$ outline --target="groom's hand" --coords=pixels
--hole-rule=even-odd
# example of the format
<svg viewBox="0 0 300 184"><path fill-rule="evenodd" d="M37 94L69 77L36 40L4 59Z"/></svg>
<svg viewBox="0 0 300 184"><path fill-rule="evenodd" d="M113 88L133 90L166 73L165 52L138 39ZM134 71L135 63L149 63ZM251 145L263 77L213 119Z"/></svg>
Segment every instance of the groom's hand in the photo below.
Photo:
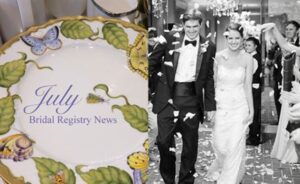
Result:
<svg viewBox="0 0 300 184"><path fill-rule="evenodd" d="M211 122L214 122L215 120L215 111L208 111L207 114L207 120Z"/></svg>

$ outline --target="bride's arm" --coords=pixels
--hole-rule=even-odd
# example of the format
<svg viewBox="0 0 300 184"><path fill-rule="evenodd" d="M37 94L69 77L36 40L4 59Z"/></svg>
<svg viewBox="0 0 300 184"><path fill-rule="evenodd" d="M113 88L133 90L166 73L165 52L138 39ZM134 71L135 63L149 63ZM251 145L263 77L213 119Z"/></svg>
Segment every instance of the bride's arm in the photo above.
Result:
<svg viewBox="0 0 300 184"><path fill-rule="evenodd" d="M296 62L294 66L293 71L295 77L297 81L300 81L300 69L299 71L300 67L300 57L299 56L296 58Z"/></svg>
<svg viewBox="0 0 300 184"><path fill-rule="evenodd" d="M248 105L249 109L249 115L247 119L247 123L252 123L254 113L253 100L252 92L252 88L253 64L253 59L251 55L247 55L246 60L246 75L244 83L244 88Z"/></svg>

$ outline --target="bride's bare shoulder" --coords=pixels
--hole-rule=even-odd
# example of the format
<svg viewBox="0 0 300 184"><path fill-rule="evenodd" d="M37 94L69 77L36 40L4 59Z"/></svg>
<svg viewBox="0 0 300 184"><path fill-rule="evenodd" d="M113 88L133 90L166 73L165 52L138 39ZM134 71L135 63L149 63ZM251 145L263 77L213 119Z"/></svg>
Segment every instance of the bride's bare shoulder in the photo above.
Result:
<svg viewBox="0 0 300 184"><path fill-rule="evenodd" d="M225 60L223 59L227 60L229 58L228 54L227 49L223 49L225 50L218 51L216 54L216 59L219 60Z"/></svg>
<svg viewBox="0 0 300 184"><path fill-rule="evenodd" d="M248 62L253 60L253 56L250 54L246 52L243 52L242 55L243 57L243 61L248 63Z"/></svg>

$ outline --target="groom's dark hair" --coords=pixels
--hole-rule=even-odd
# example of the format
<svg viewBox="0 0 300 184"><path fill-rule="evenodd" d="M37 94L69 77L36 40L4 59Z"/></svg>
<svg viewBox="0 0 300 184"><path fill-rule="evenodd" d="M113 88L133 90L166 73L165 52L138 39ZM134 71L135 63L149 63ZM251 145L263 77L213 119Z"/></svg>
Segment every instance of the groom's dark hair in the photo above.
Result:
<svg viewBox="0 0 300 184"><path fill-rule="evenodd" d="M197 9L189 9L182 15L182 19L183 25L186 21L191 20L198 20L199 22L199 24L201 24L203 19L201 12Z"/></svg>

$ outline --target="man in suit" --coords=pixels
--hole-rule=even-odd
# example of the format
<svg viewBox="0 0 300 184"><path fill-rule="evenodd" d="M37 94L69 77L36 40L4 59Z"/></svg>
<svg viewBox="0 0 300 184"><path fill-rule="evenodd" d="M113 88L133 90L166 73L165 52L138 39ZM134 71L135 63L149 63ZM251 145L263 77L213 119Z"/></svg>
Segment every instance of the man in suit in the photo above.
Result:
<svg viewBox="0 0 300 184"><path fill-rule="evenodd" d="M259 40L253 37L249 37L246 41L245 44L245 48L246 52L247 52L253 56L253 70L252 89L254 108L254 112L253 123L249 125L249 136L247 139L247 145L251 145L256 146L260 144L261 130L261 103L262 81L262 70L261 55L259 51Z"/></svg>
<svg viewBox="0 0 300 184"><path fill-rule="evenodd" d="M215 98L213 75L213 67L216 48L213 43L200 36L200 28L202 20L201 12L195 9L190 9L182 16L183 27L183 31L179 32L170 32L160 39L160 44L152 52L149 56L149 67L150 73L155 69L157 65L161 66L161 72L158 73L159 78L156 89L156 93L153 97L153 112L157 114L158 130L157 143L160 154L160 173L163 179L166 184L175 184L175 163L176 159L175 152L175 144L174 135L182 136L183 144L179 175L179 184L189 184L193 183L196 176L195 163L197 158L198 140L198 132L199 124L203 119L204 110L208 111L208 119L213 119L215 111Z"/></svg>

